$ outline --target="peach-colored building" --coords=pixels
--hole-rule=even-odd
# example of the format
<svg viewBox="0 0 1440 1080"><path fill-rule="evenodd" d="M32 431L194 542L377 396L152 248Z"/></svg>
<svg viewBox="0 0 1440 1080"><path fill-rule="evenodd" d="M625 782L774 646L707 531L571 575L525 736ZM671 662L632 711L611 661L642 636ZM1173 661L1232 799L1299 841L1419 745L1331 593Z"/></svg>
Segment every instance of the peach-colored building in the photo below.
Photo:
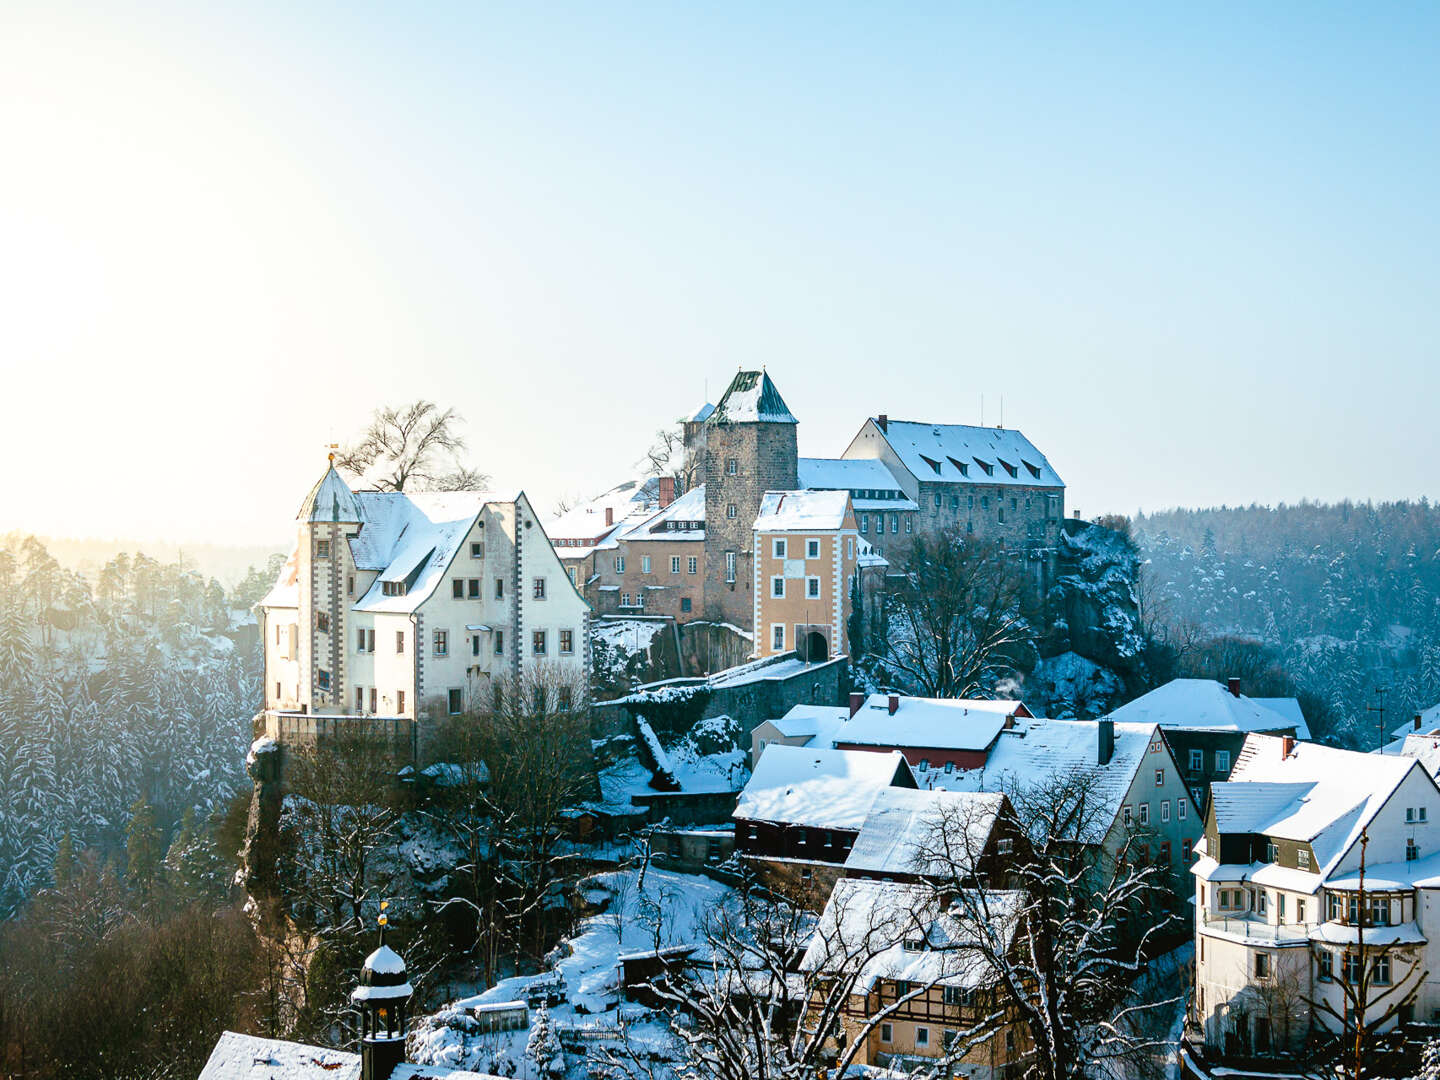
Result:
<svg viewBox="0 0 1440 1080"><path fill-rule="evenodd" d="M771 491L764 495L754 525L754 636L756 656L761 658L795 650L805 660L821 660L849 652L847 624L851 608L852 583L861 549L849 491Z"/></svg>

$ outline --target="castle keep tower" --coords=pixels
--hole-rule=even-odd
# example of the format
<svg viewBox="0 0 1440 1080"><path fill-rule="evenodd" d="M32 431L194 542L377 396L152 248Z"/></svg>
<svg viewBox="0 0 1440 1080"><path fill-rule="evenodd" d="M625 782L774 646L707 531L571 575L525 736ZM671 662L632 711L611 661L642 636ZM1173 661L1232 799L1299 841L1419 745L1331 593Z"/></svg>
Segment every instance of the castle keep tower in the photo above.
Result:
<svg viewBox="0 0 1440 1080"><path fill-rule="evenodd" d="M713 412L704 421L704 458L707 573L704 592L705 618L749 629L753 618L753 526L766 491L791 491L798 487L797 421L764 371L739 371Z"/></svg>
<svg viewBox="0 0 1440 1080"><path fill-rule="evenodd" d="M299 512L300 536L297 548L299 700L313 703L314 712L339 712L344 702L345 618L355 571L350 558L349 537L357 534L363 517L356 498L334 468L332 455L329 469L304 500Z"/></svg>

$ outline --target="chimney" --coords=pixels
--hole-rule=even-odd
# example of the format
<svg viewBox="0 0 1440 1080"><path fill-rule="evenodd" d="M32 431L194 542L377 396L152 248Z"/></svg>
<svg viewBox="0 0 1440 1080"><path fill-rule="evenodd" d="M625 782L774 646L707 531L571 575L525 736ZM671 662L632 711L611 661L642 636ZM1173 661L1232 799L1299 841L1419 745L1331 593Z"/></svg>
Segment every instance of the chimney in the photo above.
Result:
<svg viewBox="0 0 1440 1080"><path fill-rule="evenodd" d="M852 692L849 696L849 716L853 717L863 705L865 700L865 695L857 692Z"/></svg>
<svg viewBox="0 0 1440 1080"><path fill-rule="evenodd" d="M882 433L888 433L888 414L880 414L876 420L877 425Z"/></svg>
<svg viewBox="0 0 1440 1080"><path fill-rule="evenodd" d="M895 694L891 694L888 698L888 713L893 716L897 712L899 704L899 696Z"/></svg>
<svg viewBox="0 0 1440 1080"><path fill-rule="evenodd" d="M1413 730L1417 731L1421 728L1422 719L1422 715L1418 713L1413 716Z"/></svg>
<svg viewBox="0 0 1440 1080"><path fill-rule="evenodd" d="M1227 686L1230 693L1233 697L1238 698L1241 696L1241 680L1237 677L1232 676L1227 679Z"/></svg>
<svg viewBox="0 0 1440 1080"><path fill-rule="evenodd" d="M614 509L610 506L605 507L605 524L607 528L614 525Z"/></svg>
<svg viewBox="0 0 1440 1080"><path fill-rule="evenodd" d="M1076 521L1081 519L1081 513L1079 509L1073 509L1073 517Z"/></svg>
<svg viewBox="0 0 1440 1080"><path fill-rule="evenodd" d="M659 498L659 505L662 509L672 503L675 499L675 478L671 476L662 476L658 478Z"/></svg>
<svg viewBox="0 0 1440 1080"><path fill-rule="evenodd" d="M1109 718L1102 718L1097 723L1098 740L1097 751L1097 764L1104 767L1109 764L1113 756L1114 750L1114 720Z"/></svg>
<svg viewBox="0 0 1440 1080"><path fill-rule="evenodd" d="M1294 751L1296 741L1294 737L1288 735L1282 737L1282 760L1287 759Z"/></svg>

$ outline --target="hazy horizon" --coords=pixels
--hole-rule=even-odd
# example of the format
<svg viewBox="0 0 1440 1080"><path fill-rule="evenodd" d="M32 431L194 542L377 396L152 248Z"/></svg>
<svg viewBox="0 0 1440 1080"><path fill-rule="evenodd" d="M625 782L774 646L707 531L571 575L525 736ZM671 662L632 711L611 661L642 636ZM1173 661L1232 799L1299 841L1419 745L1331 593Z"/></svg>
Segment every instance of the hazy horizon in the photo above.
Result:
<svg viewBox="0 0 1440 1080"><path fill-rule="evenodd" d="M1230 504L1436 497L1440 220L1435 211L1437 79L1430 56L1440 9L1289 5L1188 8L729 8L365 9L257 4L238 11L19 4L0 11L0 237L8 455L17 462L0 530L246 545L286 543L297 504L324 467L325 444L357 433L374 407L426 397L465 414L473 463L544 507L627 479L655 429L720 393L735 368L766 366L797 417L802 454L838 455L868 415L964 423L1004 418L1045 452L1084 515Z"/></svg>

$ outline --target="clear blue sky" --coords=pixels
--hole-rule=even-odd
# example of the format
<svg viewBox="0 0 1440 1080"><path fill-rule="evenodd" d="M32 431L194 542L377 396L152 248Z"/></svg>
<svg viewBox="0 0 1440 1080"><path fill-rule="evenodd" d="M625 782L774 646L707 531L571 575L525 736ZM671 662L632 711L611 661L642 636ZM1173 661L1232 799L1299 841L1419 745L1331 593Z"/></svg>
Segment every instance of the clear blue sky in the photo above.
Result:
<svg viewBox="0 0 1440 1080"><path fill-rule="evenodd" d="M1437 211L1440 8L1434 5L811 5L319 6L76 8L20 0L0 11L0 364L13 397L2 429L14 470L0 529L221 541L282 540L330 440L358 428L373 405L426 395L465 413L477 463L542 502L623 479L656 426L716 394L737 367L766 365L801 422L802 453L837 455L868 414L974 423L984 393L987 419L1021 427L1049 456L1085 514L1182 504L1439 495L1440 215Z"/></svg>

